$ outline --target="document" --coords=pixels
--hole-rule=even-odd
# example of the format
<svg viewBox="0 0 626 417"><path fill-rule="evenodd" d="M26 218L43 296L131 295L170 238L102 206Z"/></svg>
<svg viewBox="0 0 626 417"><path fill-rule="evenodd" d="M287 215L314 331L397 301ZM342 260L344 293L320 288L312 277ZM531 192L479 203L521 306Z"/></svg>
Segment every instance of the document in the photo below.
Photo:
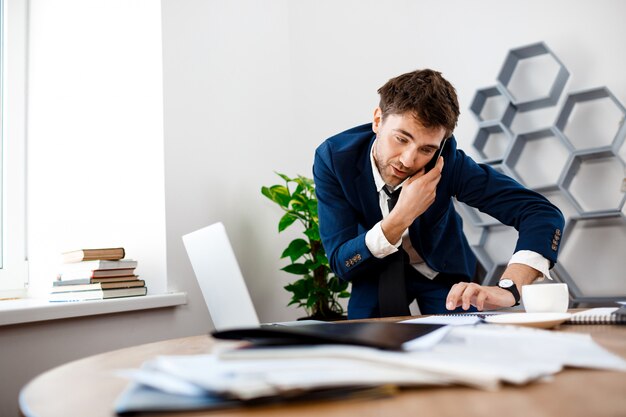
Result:
<svg viewBox="0 0 626 417"><path fill-rule="evenodd" d="M352 395L359 390L387 386L408 387L462 385L485 390L496 390L503 383L522 385L554 375L566 367L579 367L626 372L626 361L595 343L589 334L563 333L524 327L478 324L471 326L444 326L447 332L428 347L410 351L386 350L363 346L333 344L230 348L203 355L161 356L147 362L139 369L123 371L123 376L133 381L122 398L126 404L142 404L142 399L158 397L159 392L167 398L177 398L184 404L184 398L196 399L189 402L197 405L218 403L219 408L232 403L269 399L287 398L296 393L330 393L333 389L342 390Z"/></svg>
<svg viewBox="0 0 626 417"><path fill-rule="evenodd" d="M485 317L487 316L506 313L505 312L495 311L487 311L489 312L469 313L434 315L416 318L403 321L400 323L426 324L449 325L453 326L466 325L474 325L483 322Z"/></svg>

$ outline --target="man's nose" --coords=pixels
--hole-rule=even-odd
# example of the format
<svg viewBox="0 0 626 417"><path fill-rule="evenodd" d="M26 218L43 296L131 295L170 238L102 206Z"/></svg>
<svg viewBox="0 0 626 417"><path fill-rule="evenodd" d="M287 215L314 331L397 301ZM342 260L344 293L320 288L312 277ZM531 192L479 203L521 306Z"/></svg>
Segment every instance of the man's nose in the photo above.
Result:
<svg viewBox="0 0 626 417"><path fill-rule="evenodd" d="M410 148L403 151L400 156L400 160L401 164L410 169L414 168L414 165L417 158L417 151L414 149Z"/></svg>

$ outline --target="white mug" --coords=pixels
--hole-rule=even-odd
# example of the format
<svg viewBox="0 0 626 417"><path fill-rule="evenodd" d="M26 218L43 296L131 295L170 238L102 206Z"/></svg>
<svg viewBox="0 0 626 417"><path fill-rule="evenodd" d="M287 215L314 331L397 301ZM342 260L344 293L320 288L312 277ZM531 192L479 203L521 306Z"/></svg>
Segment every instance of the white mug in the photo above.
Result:
<svg viewBox="0 0 626 417"><path fill-rule="evenodd" d="M567 311L569 303L569 294L567 284L563 283L543 283L539 284L525 285L522 288L522 298L524 307L526 312L533 313L556 312L561 313Z"/></svg>

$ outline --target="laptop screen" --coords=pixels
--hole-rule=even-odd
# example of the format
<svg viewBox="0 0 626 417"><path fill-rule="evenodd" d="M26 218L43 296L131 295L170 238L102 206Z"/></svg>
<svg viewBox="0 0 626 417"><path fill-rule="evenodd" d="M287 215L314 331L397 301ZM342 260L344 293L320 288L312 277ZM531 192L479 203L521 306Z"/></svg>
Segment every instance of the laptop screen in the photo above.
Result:
<svg viewBox="0 0 626 417"><path fill-rule="evenodd" d="M219 222L182 236L182 238L204 299L216 330L226 330L235 328L252 327L259 326L260 323L223 224Z"/></svg>

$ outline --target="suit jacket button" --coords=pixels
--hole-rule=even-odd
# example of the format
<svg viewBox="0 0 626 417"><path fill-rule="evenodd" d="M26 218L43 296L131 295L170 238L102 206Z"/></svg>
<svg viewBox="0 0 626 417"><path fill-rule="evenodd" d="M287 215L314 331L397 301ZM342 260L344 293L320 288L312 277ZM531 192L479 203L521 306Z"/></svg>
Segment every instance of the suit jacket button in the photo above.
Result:
<svg viewBox="0 0 626 417"><path fill-rule="evenodd" d="M559 236L561 235L561 231L560 229L556 229L555 233L558 237Z"/></svg>
<svg viewBox="0 0 626 417"><path fill-rule="evenodd" d="M551 248L552 248L553 251L556 251L557 249L557 245L555 245L553 244Z"/></svg>

